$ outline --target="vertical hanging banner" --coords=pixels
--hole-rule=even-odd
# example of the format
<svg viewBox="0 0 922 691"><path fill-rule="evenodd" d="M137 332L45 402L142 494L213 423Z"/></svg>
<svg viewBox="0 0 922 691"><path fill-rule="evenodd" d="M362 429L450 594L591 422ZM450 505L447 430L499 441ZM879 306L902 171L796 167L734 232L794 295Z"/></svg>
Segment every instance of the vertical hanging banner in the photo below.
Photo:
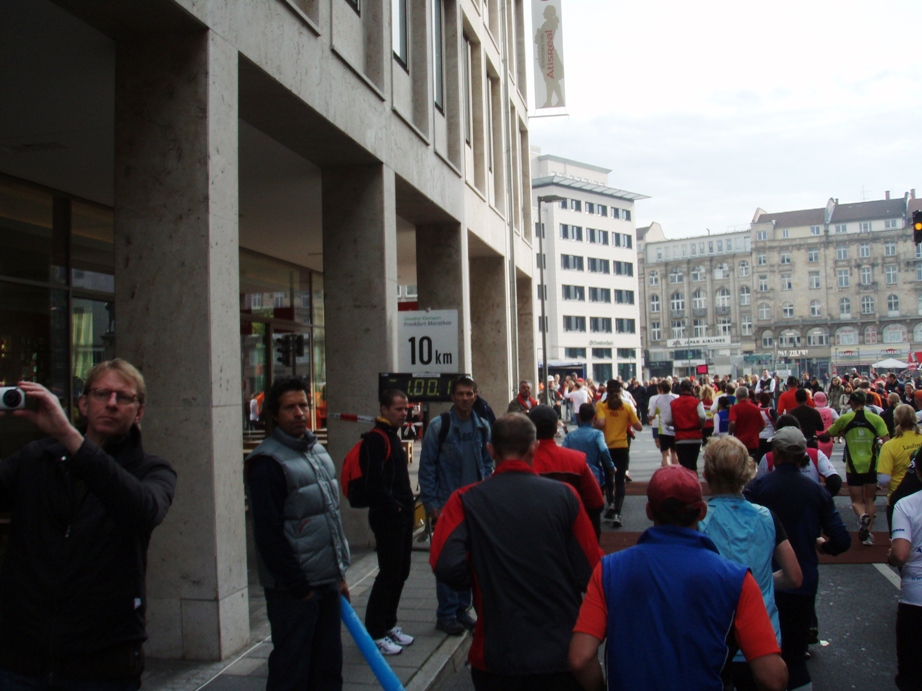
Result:
<svg viewBox="0 0 922 691"><path fill-rule="evenodd" d="M565 107L563 42L561 12L561 0L532 0L532 24L534 32L535 68L535 103L536 115L545 114L562 114Z"/></svg>

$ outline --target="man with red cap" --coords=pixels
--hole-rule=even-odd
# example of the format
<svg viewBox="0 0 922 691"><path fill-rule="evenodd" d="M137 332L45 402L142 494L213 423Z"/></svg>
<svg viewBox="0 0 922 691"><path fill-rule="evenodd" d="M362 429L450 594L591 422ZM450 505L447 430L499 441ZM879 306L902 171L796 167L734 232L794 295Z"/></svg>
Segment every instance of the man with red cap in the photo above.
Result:
<svg viewBox="0 0 922 691"><path fill-rule="evenodd" d="M656 470L647 488L647 514L655 524L643 534L635 547L606 556L595 569L575 627L569 655L570 667L585 689L603 691L606 687L598 652L601 642L607 638L608 689L689 688L722 691L721 671L728 657L727 633L732 630L737 644L749 663L758 688L783 690L789 677L758 585L748 569L719 555L713 542L696 528L707 511L697 474L678 465Z"/></svg>

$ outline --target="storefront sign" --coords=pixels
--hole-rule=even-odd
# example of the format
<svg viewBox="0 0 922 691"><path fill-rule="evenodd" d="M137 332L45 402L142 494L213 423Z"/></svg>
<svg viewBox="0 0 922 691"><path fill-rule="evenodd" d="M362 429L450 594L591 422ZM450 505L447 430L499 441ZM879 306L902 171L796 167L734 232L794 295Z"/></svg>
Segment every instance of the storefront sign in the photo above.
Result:
<svg viewBox="0 0 922 691"><path fill-rule="evenodd" d="M423 372L428 373L457 372L460 366L458 332L458 310L432 310L398 312L398 368L403 372Z"/></svg>
<svg viewBox="0 0 922 691"><path fill-rule="evenodd" d="M731 341L730 336L716 336L712 337L697 337L678 339L668 339L666 343L667 348L684 348L698 346L725 345L730 345Z"/></svg>
<svg viewBox="0 0 922 691"><path fill-rule="evenodd" d="M777 358L801 358L810 357L808 349L792 349L790 350L777 350Z"/></svg>

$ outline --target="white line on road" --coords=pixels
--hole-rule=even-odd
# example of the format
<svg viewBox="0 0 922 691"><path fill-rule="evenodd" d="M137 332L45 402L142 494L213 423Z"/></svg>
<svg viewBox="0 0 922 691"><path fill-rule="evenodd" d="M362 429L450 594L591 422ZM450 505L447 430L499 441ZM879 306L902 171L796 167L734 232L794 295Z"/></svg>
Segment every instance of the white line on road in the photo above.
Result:
<svg viewBox="0 0 922 691"><path fill-rule="evenodd" d="M899 590L901 586L901 581L900 576L891 569L888 565L876 563L872 565Z"/></svg>

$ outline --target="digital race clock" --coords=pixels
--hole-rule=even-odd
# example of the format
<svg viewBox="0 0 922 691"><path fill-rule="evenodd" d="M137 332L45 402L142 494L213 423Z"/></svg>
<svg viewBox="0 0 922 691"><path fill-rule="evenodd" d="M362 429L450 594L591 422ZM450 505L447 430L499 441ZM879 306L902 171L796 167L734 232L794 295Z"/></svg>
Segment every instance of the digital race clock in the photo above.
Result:
<svg viewBox="0 0 922 691"><path fill-rule="evenodd" d="M405 392L411 402L451 402L451 382L461 375L454 373L424 373L420 374L406 373L380 373L379 378L379 395L388 389L394 388Z"/></svg>

